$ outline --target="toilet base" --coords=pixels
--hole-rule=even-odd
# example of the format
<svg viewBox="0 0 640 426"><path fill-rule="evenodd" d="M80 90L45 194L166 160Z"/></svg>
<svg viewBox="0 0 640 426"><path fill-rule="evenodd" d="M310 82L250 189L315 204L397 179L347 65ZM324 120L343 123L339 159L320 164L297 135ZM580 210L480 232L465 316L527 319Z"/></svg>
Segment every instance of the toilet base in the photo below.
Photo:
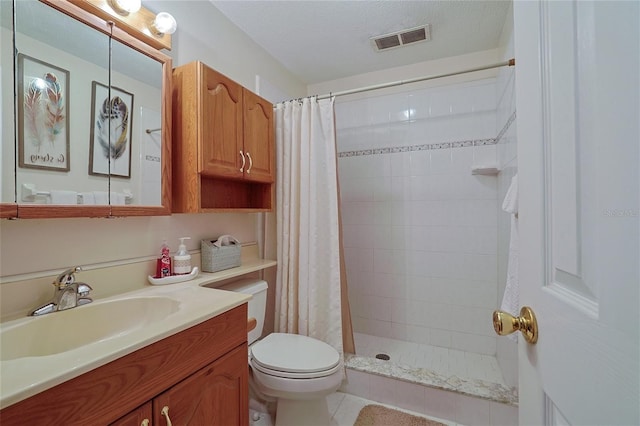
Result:
<svg viewBox="0 0 640 426"><path fill-rule="evenodd" d="M277 408L276 413L275 426L329 426L331 423L331 415L329 412L326 397L306 400L291 400L283 398L279 398L277 402Z"/></svg>

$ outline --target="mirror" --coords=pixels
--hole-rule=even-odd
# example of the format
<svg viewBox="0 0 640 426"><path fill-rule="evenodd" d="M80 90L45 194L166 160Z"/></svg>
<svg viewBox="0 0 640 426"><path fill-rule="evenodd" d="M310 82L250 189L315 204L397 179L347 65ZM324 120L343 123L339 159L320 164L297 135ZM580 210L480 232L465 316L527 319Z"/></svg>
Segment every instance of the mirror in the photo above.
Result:
<svg viewBox="0 0 640 426"><path fill-rule="evenodd" d="M68 2L54 1L21 0L15 2L15 61L16 79L15 196L18 202L18 217L49 217L170 214L168 160L169 134L168 117L171 62L169 57L149 47L118 28ZM3 109L3 123L14 112ZM9 142L3 134L3 151Z"/></svg>
<svg viewBox="0 0 640 426"><path fill-rule="evenodd" d="M13 55L13 9L10 2L0 1L0 127L1 131L0 160L0 218L15 217L17 213L15 193L15 152L14 121L13 108L14 102Z"/></svg>

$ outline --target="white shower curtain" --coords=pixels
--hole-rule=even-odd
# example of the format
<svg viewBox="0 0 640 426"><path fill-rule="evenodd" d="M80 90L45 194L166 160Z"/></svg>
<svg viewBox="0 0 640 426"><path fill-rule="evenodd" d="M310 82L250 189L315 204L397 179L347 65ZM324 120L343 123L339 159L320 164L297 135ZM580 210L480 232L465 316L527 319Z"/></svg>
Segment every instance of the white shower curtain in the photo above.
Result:
<svg viewBox="0 0 640 426"><path fill-rule="evenodd" d="M276 205L277 225L277 266L275 331L306 335L323 341L331 345L343 356L339 225L338 202L338 192L334 108L334 98L319 101L314 98L306 98L301 101L292 101L276 104L277 199Z"/></svg>

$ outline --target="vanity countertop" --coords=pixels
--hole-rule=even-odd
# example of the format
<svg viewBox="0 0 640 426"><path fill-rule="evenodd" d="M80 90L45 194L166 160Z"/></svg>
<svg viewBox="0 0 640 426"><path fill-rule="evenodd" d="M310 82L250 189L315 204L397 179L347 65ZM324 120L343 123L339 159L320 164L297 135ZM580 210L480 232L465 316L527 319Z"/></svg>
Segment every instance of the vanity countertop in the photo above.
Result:
<svg viewBox="0 0 640 426"><path fill-rule="evenodd" d="M96 308L99 304L117 303L129 299L152 298L163 298L170 299L175 308L167 315L140 326L134 326L121 333L66 351L49 355L22 357L0 361L0 408L3 408L71 379L153 343L228 311L248 301L252 296L223 290L201 287L209 280L206 275L191 281L163 286L149 286L142 289L98 300L86 305L64 311L51 313L40 317L31 317L21 318L0 324L0 328L3 332L31 321L46 321L56 316L59 322L66 314L70 320L59 333L74 333L74 326L79 327L70 319L75 318L72 311ZM27 334L23 339L30 339Z"/></svg>

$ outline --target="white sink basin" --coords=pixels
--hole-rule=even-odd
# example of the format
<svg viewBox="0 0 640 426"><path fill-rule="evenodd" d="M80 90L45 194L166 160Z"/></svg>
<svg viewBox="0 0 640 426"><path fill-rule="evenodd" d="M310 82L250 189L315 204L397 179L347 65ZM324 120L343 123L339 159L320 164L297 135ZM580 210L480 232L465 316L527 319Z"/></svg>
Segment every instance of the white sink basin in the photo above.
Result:
<svg viewBox="0 0 640 426"><path fill-rule="evenodd" d="M2 329L0 333L0 362L21 358L46 356L69 351L89 344L124 335L163 319L179 310L180 304L177 300L167 297L135 297L89 304L63 311L50 313L39 317L30 318L17 324Z"/></svg>
<svg viewBox="0 0 640 426"><path fill-rule="evenodd" d="M166 285L156 285L98 300L86 305L37 317L23 317L0 324L0 409L41 392L80 375L216 316L246 302L252 296L227 291L199 287L207 282L207 277Z"/></svg>

